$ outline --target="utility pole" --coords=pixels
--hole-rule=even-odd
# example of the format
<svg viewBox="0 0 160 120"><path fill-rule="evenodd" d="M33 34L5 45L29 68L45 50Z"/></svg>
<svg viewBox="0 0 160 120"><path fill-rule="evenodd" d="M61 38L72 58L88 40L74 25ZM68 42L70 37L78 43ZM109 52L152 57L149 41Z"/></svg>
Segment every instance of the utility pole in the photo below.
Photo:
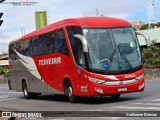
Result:
<svg viewBox="0 0 160 120"><path fill-rule="evenodd" d="M22 28L20 27L22 35L23 37L25 34L25 28Z"/></svg>
<svg viewBox="0 0 160 120"><path fill-rule="evenodd" d="M155 9L155 4L154 0L151 2L147 2L147 6L148 16L148 29L152 28L151 27L151 23L152 23L156 24L156 20Z"/></svg>
<svg viewBox="0 0 160 120"><path fill-rule="evenodd" d="M99 12L98 14L98 10L99 9L95 8L97 16L98 18L99 14L98 16Z"/></svg>
<svg viewBox="0 0 160 120"><path fill-rule="evenodd" d="M154 24L156 24L156 20L155 9L155 4L154 0L153 1L152 5L153 7L153 20Z"/></svg>

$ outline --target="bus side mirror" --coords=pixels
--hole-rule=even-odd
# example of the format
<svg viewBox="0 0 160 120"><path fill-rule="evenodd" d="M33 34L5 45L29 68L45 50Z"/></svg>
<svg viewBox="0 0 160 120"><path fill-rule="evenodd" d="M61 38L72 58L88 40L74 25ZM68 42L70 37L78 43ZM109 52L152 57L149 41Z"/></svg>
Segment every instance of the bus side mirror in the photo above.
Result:
<svg viewBox="0 0 160 120"><path fill-rule="evenodd" d="M81 41L83 49L83 52L88 52L88 45L87 40L84 38L85 37L79 34L75 34L74 37L79 39Z"/></svg>
<svg viewBox="0 0 160 120"><path fill-rule="evenodd" d="M152 45L151 44L150 38L146 33L142 32L136 31L136 34L139 35L143 36L145 38L146 44L148 47Z"/></svg>

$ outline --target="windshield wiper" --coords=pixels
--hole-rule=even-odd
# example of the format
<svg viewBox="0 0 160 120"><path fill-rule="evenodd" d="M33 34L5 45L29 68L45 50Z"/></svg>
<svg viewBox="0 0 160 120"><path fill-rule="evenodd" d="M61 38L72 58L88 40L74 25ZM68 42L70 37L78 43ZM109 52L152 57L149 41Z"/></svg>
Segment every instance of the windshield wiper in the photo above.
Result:
<svg viewBox="0 0 160 120"><path fill-rule="evenodd" d="M122 53L119 47L119 45L117 45L118 50L120 54L121 57L122 55L122 57L126 63L130 66L130 67L133 72L133 68L131 64L125 55L124 53L123 55L123 51Z"/></svg>
<svg viewBox="0 0 160 120"><path fill-rule="evenodd" d="M109 60L111 63L113 59L113 57L114 55L116 50L114 48L114 50Z"/></svg>
<svg viewBox="0 0 160 120"><path fill-rule="evenodd" d="M115 53L116 50L114 48L114 50L110 58L109 59L111 65L113 58L113 57L116 52ZM110 65L109 66L106 70L106 73L109 73Z"/></svg>

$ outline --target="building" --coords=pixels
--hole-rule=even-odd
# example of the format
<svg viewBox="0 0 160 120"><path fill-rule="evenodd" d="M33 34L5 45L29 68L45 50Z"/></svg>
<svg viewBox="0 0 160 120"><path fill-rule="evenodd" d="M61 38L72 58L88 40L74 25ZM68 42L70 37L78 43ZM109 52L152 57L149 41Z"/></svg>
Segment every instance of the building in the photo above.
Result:
<svg viewBox="0 0 160 120"><path fill-rule="evenodd" d="M135 20L132 22L131 23L133 27L137 30L139 30L145 23L142 21L140 21L136 19L137 20Z"/></svg>
<svg viewBox="0 0 160 120"><path fill-rule="evenodd" d="M153 26L158 27L160 27L160 22L159 22L155 24L153 24Z"/></svg>
<svg viewBox="0 0 160 120"><path fill-rule="evenodd" d="M2 66L8 66L9 64L9 60L8 62L9 57L8 53L4 52L1 52L0 50L0 66L4 67Z"/></svg>
<svg viewBox="0 0 160 120"><path fill-rule="evenodd" d="M150 38L150 42L155 41L156 41L157 44L160 44L160 28L154 28L152 29L151 29L147 30L149 29L145 30L140 30L138 31L143 32L147 34ZM142 36L138 35L138 38L140 46L146 46L146 42L144 38Z"/></svg>
<svg viewBox="0 0 160 120"><path fill-rule="evenodd" d="M36 29L42 28L43 27L47 25L47 12L45 11L38 11L36 12L35 13L35 17Z"/></svg>

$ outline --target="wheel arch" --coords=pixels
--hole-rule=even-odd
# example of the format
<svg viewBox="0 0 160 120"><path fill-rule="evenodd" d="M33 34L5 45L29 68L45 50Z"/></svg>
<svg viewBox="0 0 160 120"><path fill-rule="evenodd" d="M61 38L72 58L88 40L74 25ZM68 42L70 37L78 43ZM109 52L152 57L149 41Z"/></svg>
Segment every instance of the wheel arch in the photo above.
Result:
<svg viewBox="0 0 160 120"><path fill-rule="evenodd" d="M23 76L21 82L22 90L23 92L23 83L26 82L28 90L29 92L29 84L26 78L24 77Z"/></svg>
<svg viewBox="0 0 160 120"><path fill-rule="evenodd" d="M72 86L74 94L75 92L75 85L73 80L71 80L73 79L68 76L65 76L63 80L63 91L65 94L65 85L67 85L67 82L70 82Z"/></svg>

